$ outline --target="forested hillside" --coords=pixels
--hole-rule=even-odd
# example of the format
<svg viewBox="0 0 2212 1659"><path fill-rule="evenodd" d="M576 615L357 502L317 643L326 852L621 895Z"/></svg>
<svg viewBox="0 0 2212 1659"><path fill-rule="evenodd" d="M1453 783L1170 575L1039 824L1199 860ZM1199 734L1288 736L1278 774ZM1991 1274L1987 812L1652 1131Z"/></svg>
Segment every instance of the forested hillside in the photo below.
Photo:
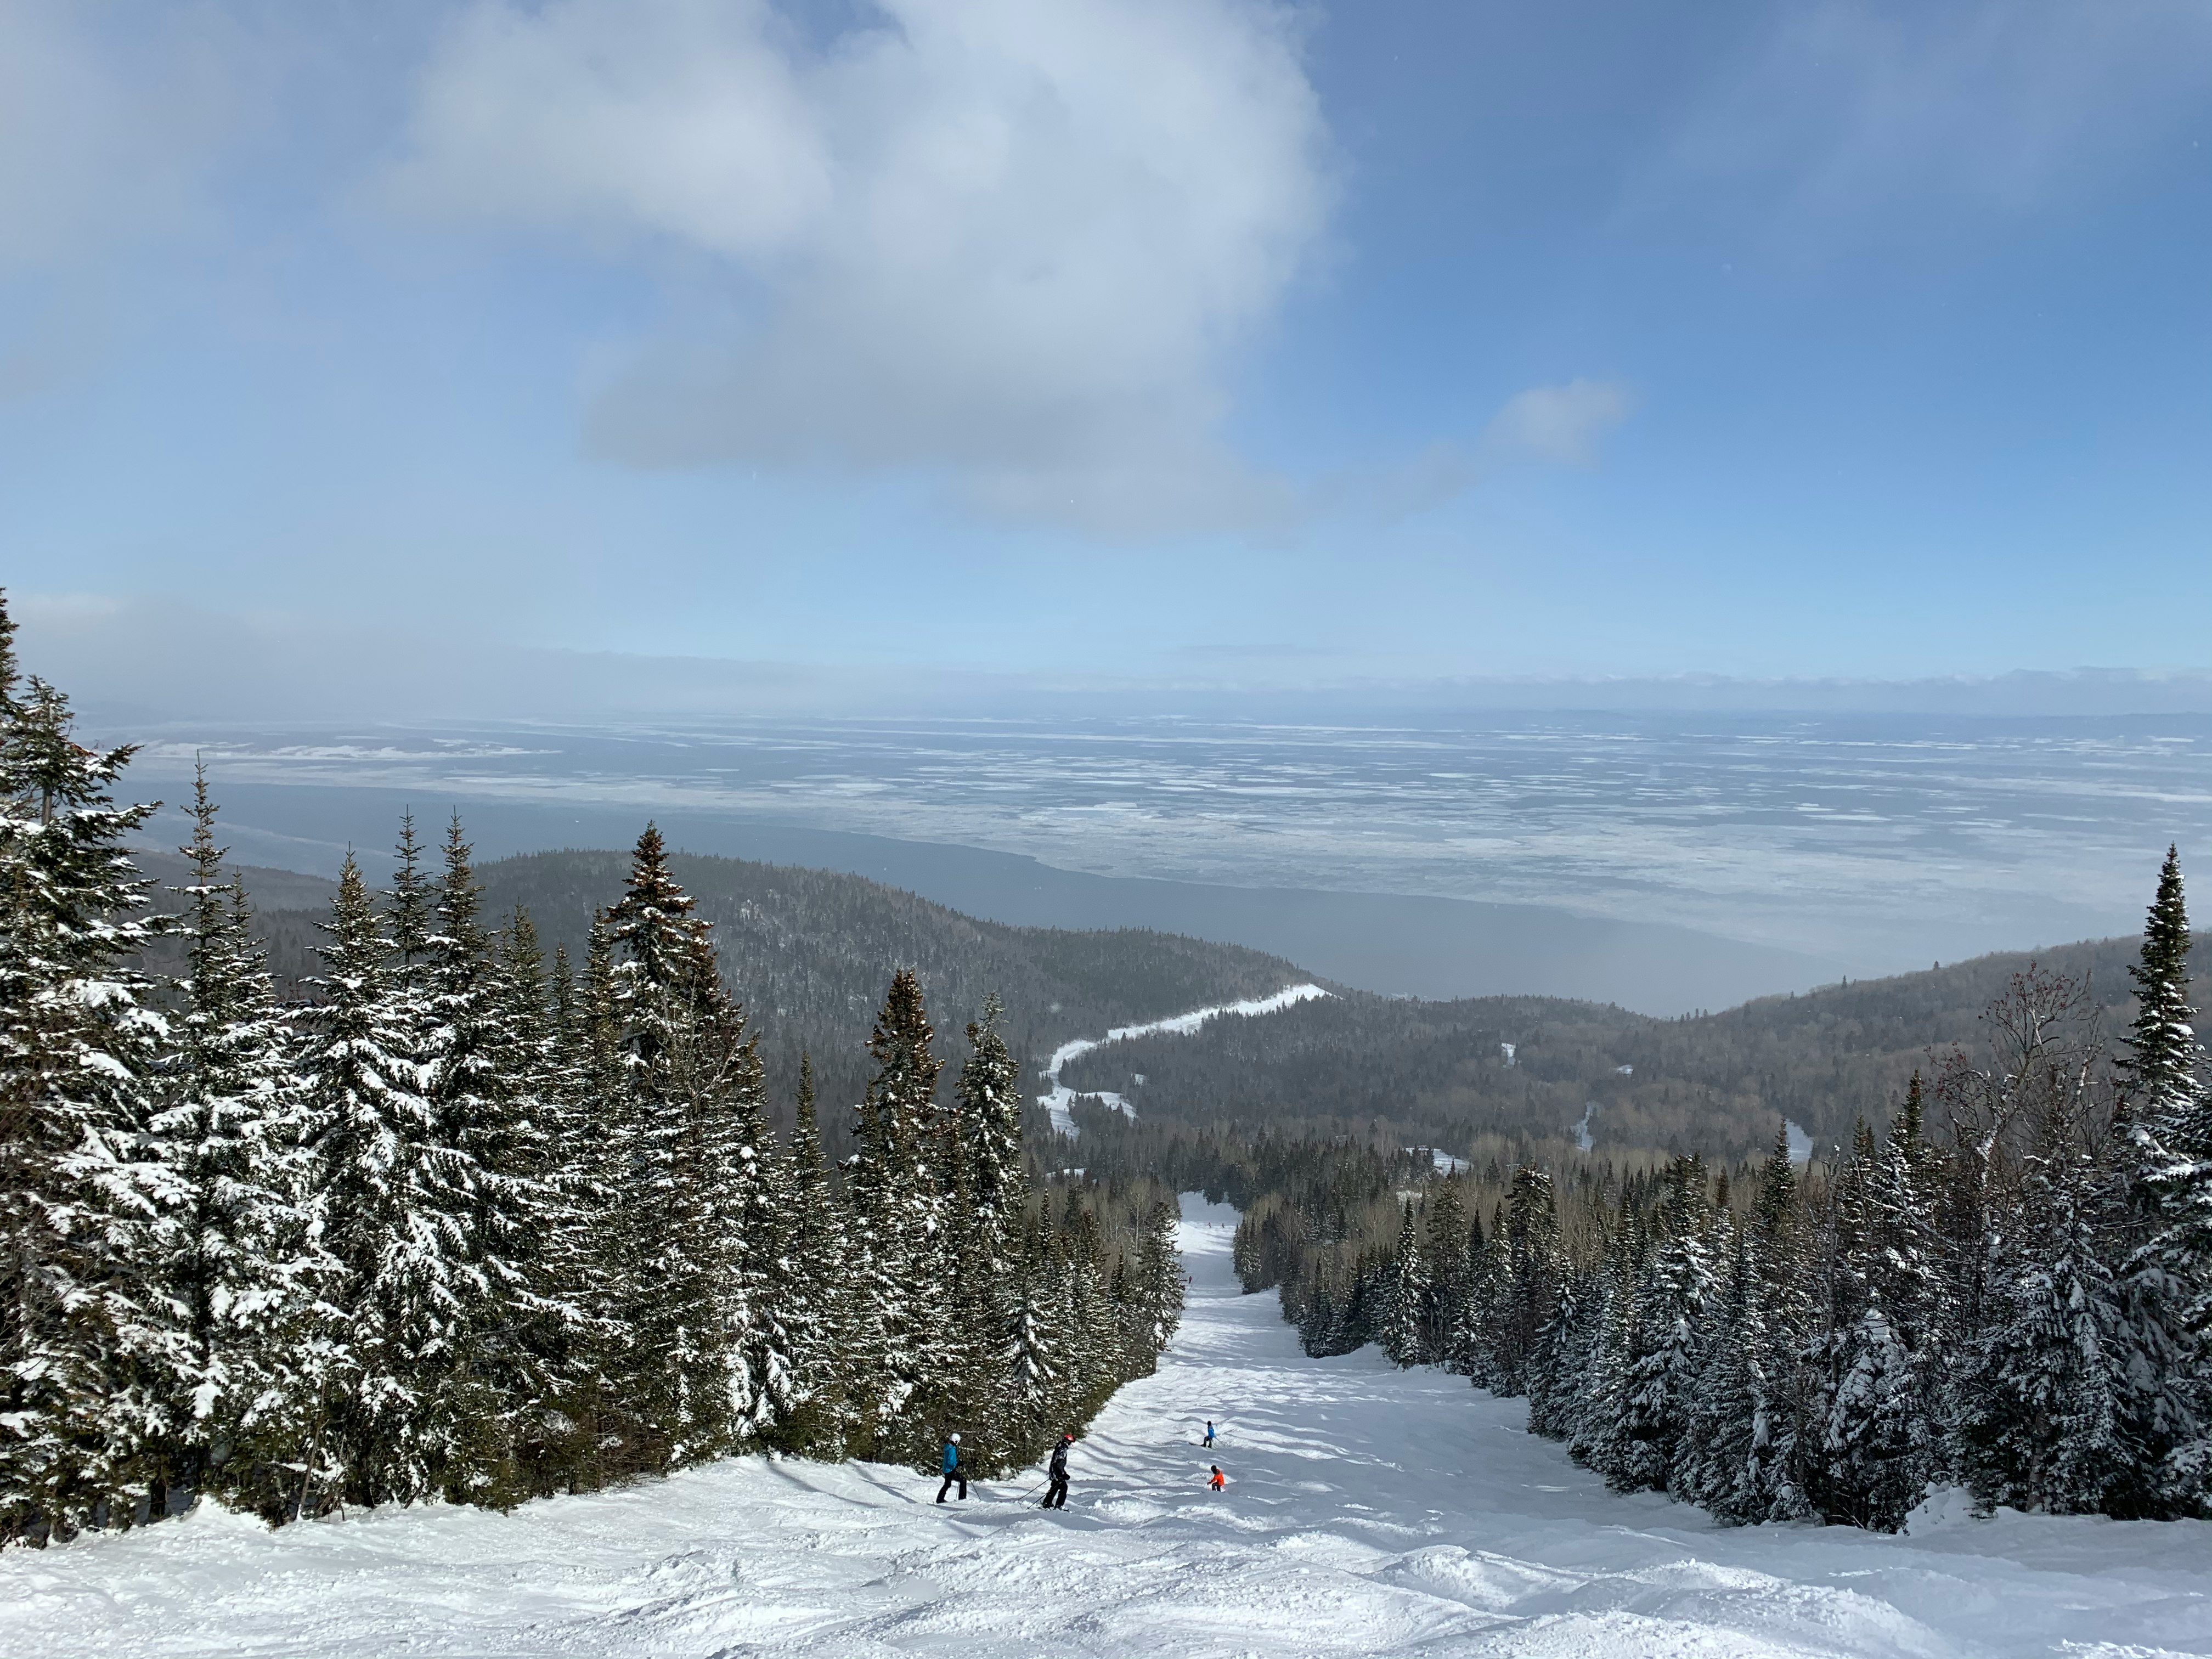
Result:
<svg viewBox="0 0 2212 1659"><path fill-rule="evenodd" d="M1978 1038L1981 1013L2030 963L2083 983L2114 1025L2131 1018L2128 940L2116 939L1991 957L1668 1021L1612 1006L1534 996L1431 1002L1349 991L1260 1019L1213 1021L1198 1033L1133 1040L1081 1056L1063 1074L1075 1088L1118 1091L1147 1115L1191 1125L1262 1124L1279 1133L1357 1133L1463 1152L1486 1136L1571 1141L1583 1127L1600 1149L1698 1149L1731 1160L1761 1152L1784 1117L1827 1146L1844 1143L1858 1117L1885 1123L1912 1070ZM989 924L858 876L678 853L671 862L710 924L733 989L758 1019L777 1120L786 1121L801 1048L811 1051L826 1102L855 1100L866 1079L860 1056L887 962L913 965L934 1007L971 1012L993 988L1006 1000L1006 1039L1030 1070L1063 1040L1274 989L1309 976L1294 963L1257 951L1149 931L1074 932ZM529 909L544 938L580 957L592 910L618 893L628 855L569 849L496 860L480 868L489 915ZM304 995L335 884L286 871L242 870L278 983ZM184 866L173 854L140 855L149 874L173 885Z"/></svg>
<svg viewBox="0 0 2212 1659"><path fill-rule="evenodd" d="M1004 1001L1003 1035L1018 1060L1040 1056L1068 1038L1201 1006L1267 994L1308 975L1292 963L1257 951L1146 930L1071 931L986 923L856 875L676 853L669 865L709 926L729 984L756 1022L778 1120L787 1121L802 1048L811 1053L825 1106L857 1101L868 1077L864 1048L890 964L912 967L932 1006L964 1022L994 991ZM559 944L581 962L592 913L618 898L629 868L628 853L568 849L487 862L477 869L487 915L497 920L526 908L549 951ZM240 872L279 983L305 996L337 884L290 872L251 869ZM185 861L173 854L141 854L146 873L169 886L180 882ZM154 963L174 970L157 946Z"/></svg>
<svg viewBox="0 0 2212 1659"><path fill-rule="evenodd" d="M1196 1125L1261 1125L1279 1133L1371 1135L1378 1121L1393 1140L1463 1152L1484 1136L1571 1140L1582 1125L1600 1149L1660 1148L1736 1159L1764 1150L1785 1117L1826 1146L1846 1144L1858 1118L1886 1123L1911 1073L1978 1040L1983 1012L2030 963L2085 984L2108 1024L2124 1028L2134 1012L2127 969L2136 942L2117 939L1987 957L1905 975L1829 987L1805 995L1763 999L1720 1013L1659 1021L1611 1006L1542 998L1493 998L1438 1003L1349 994L1256 1020L1218 1020L1194 1036L1132 1040L1081 1056L1062 1073L1073 1088L1121 1091L1145 1115Z"/></svg>

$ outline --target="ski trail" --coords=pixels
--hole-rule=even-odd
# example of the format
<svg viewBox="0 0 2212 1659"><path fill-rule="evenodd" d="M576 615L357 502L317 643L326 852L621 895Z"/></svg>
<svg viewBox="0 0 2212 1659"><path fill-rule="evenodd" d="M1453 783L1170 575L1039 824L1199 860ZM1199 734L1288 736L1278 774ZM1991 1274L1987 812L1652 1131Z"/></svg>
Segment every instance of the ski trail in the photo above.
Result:
<svg viewBox="0 0 2212 1659"><path fill-rule="evenodd" d="M270 1530L210 1509L150 1529L0 1555L0 1652L75 1658L156 1646L162 1654L377 1659L390 1655L949 1656L979 1659L1439 1659L1513 1655L1547 1659L2136 1659L2212 1652L2212 1524L2042 1517L1951 1518L1910 1538L1802 1526L1722 1530L1698 1511L1648 1493L1623 1498L1522 1428L1526 1410L1436 1370L1397 1370L1372 1351L1320 1360L1303 1355L1272 1294L1241 1296L1230 1261L1236 1212L1186 1195L1180 1238L1191 1280L1187 1319L1156 1375L1124 1387L1074 1449L1071 1507L1048 1515L1022 1497L1042 1472L975 1486L968 1504L933 1505L937 1479L898 1468L735 1459L620 1490L528 1504L510 1515L431 1505ZM1214 1461L1231 1480L1218 1498L1201 1486ZM1212 1453L1196 1443L1209 1416L1223 1431Z"/></svg>
<svg viewBox="0 0 2212 1659"><path fill-rule="evenodd" d="M1161 1034L1191 1035L1212 1019L1224 1016L1254 1017L1278 1012L1297 1004L1332 995L1316 984L1306 983L1286 988L1269 997L1211 1006L1144 1024L1111 1029L1102 1039L1074 1039L1054 1050L1042 1074L1051 1087L1036 1102L1048 1109L1056 1133L1073 1139L1078 1135L1070 1109L1079 1093L1060 1082L1060 1072L1067 1062L1102 1047L1133 1038ZM1119 1092L1085 1091L1079 1097L1095 1099L1133 1118L1134 1107Z"/></svg>

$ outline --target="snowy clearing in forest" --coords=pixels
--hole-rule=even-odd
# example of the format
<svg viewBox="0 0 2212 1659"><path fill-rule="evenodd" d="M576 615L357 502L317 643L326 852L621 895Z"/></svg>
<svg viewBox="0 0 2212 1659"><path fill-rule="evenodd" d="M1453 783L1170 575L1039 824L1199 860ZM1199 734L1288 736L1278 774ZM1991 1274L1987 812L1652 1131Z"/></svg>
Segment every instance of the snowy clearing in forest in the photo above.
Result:
<svg viewBox="0 0 2212 1659"><path fill-rule="evenodd" d="M1072 1106L1078 1097L1095 1100L1133 1119L1135 1108L1121 1094L1112 1091L1077 1091L1061 1084L1060 1073L1065 1065L1081 1055L1112 1043L1152 1035L1192 1035L1211 1019L1226 1016L1255 1017L1275 1012L1303 1002L1328 997L1333 994L1315 983L1291 986L1268 997L1204 1008L1140 1024L1110 1029L1103 1039L1075 1039L1054 1050L1044 1071L1049 1091L1038 1097L1038 1103L1047 1108L1056 1132L1071 1139L1079 1133L1072 1117Z"/></svg>
<svg viewBox="0 0 2212 1659"><path fill-rule="evenodd" d="M2150 1656L2212 1652L2212 1525L1931 1514L1919 1535L1892 1538L1810 1526L1719 1530L1697 1511L1650 1495L1622 1499L1522 1428L1522 1403L1495 1400L1437 1370L1395 1370L1372 1351L1319 1361L1304 1357L1270 1295L1240 1297L1228 1261L1233 1212L1185 1199L1182 1243L1194 1281L1188 1320L1158 1375L1123 1389L1075 1452L1071 1507L1047 1515L1020 1498L1028 1480L977 1486L967 1504L933 1505L935 1481L896 1468L736 1460L613 1492L533 1504L509 1516L454 1509L377 1511L272 1532L212 1510L154 1528L0 1557L0 1651L19 1654L309 1655L490 1654L1131 1656L1522 1655L1595 1659L1674 1656ZM1219 1498L1200 1489L1210 1457L1231 1481ZM1195 1441L1207 1417L1223 1431L1210 1455Z"/></svg>

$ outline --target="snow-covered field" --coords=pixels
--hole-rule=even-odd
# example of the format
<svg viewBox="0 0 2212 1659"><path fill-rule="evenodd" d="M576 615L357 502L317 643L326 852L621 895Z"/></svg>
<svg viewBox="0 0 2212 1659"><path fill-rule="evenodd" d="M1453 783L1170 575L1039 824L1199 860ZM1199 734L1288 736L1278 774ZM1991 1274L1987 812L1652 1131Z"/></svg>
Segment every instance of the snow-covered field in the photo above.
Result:
<svg viewBox="0 0 2212 1659"><path fill-rule="evenodd" d="M1185 1203L1184 1246L1195 1283L1185 1328L1158 1376L1123 1390L1076 1452L1072 1507L1047 1515L1018 1500L1026 1481L977 1488L968 1504L932 1505L934 1485L897 1468L738 1461L615 1493L541 1503L509 1517L451 1509L356 1516L270 1534L247 1520L207 1512L148 1531L0 1557L0 1653L23 1655L750 1654L1033 1656L1531 1655L1619 1659L1630 1656L2145 1656L2212 1653L2212 1525L1950 1516L1905 1539L1815 1528L1714 1529L1699 1513L1650 1496L1622 1500L1522 1429L1520 1403L1492 1401L1443 1373L1395 1371L1372 1353L1308 1360L1268 1297L1239 1297L1227 1264L1231 1212ZM1209 1415L1222 1425L1227 1493L1209 1498L1196 1433Z"/></svg>

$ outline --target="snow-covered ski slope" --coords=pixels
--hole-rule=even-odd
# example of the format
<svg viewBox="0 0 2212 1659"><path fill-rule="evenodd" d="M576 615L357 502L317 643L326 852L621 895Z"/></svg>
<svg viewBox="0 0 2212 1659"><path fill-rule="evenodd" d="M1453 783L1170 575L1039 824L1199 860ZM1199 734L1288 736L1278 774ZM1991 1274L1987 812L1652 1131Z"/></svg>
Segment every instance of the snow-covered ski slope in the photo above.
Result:
<svg viewBox="0 0 2212 1659"><path fill-rule="evenodd" d="M1316 983L1291 986L1267 997L1206 1007L1139 1024L1109 1029L1103 1038L1075 1039L1060 1046L1052 1054L1043 1073L1049 1089L1038 1098L1059 1133L1073 1138L1078 1133L1070 1111L1079 1092L1060 1082L1061 1069L1075 1058L1106 1045L1151 1035L1193 1035L1208 1021L1222 1017L1259 1017L1332 994ZM1117 1091L1085 1092L1080 1097L1097 1100L1133 1118L1134 1107Z"/></svg>
<svg viewBox="0 0 2212 1659"><path fill-rule="evenodd" d="M0 1652L21 1655L528 1655L1109 1656L1536 1656L1596 1659L1676 1656L2150 1656L2212 1650L2212 1526L2043 1519L1948 1520L1911 1538L1796 1528L1729 1532L1655 1496L1620 1499L1521 1428L1522 1410L1435 1371L1397 1372L1369 1352L1323 1361L1304 1358L1269 1296L1239 1297L1228 1267L1231 1212L1186 1205L1183 1238L1194 1282L1188 1322L1158 1376L1123 1389L1075 1454L1071 1508L1051 1516L1016 1500L1027 1481L979 1487L966 1506L931 1504L936 1484L896 1468L736 1461L618 1492L536 1504L511 1516L452 1510L386 1512L269 1533L244 1519L206 1513L149 1531L0 1557ZM1209 1498L1196 1433L1209 1415L1221 1425L1227 1493Z"/></svg>

